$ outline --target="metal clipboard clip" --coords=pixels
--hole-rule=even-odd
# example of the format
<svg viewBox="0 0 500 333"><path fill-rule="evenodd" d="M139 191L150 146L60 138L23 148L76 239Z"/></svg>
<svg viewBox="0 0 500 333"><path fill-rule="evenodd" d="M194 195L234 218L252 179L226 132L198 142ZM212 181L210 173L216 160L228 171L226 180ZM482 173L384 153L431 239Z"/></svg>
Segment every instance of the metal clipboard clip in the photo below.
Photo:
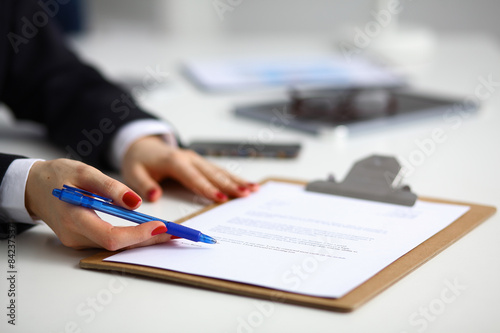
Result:
<svg viewBox="0 0 500 333"><path fill-rule="evenodd" d="M391 156L373 155L355 163L345 178L343 182L338 183L331 177L325 181L314 181L307 184L306 189L307 191L323 193L355 198L395 204L407 206L413 206L418 196L411 191L408 185L398 186L398 183L401 179L400 173L401 167L397 159Z"/></svg>

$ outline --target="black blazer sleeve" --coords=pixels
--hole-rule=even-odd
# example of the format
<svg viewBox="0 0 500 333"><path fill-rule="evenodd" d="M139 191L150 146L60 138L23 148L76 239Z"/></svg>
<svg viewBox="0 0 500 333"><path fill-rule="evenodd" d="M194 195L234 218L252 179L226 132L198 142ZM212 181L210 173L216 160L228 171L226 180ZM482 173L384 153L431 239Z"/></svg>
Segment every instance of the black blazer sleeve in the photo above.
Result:
<svg viewBox="0 0 500 333"><path fill-rule="evenodd" d="M77 159L98 167L107 167L107 150L111 139L118 129L128 122L141 119L149 119L154 117L140 109L128 93L106 80L93 68L81 62L77 57L65 44L61 35L52 21L53 12L42 5L48 2L32 0L0 0L0 100L10 108L18 119L28 119L46 126L49 140L64 150L66 157ZM64 6L55 1L60 6Z"/></svg>

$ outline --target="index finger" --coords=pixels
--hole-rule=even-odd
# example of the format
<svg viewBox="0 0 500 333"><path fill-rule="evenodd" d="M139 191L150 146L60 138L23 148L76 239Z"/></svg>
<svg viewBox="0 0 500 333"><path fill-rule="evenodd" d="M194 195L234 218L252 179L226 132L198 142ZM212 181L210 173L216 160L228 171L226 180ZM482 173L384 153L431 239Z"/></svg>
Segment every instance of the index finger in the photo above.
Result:
<svg viewBox="0 0 500 333"><path fill-rule="evenodd" d="M120 182L104 174L100 171L91 167L86 166L81 170L76 170L77 175L75 185L83 189L109 198L113 200L113 202L123 207L134 209L138 208L142 202L141 197L127 186Z"/></svg>

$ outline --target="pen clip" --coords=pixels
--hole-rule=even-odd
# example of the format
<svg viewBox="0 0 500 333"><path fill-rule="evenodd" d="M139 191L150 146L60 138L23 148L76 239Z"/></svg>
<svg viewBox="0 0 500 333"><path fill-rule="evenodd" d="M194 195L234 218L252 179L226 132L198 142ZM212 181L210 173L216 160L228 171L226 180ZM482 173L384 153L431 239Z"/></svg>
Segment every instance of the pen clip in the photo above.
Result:
<svg viewBox="0 0 500 333"><path fill-rule="evenodd" d="M106 202L111 203L113 200L109 198L104 197L88 191L81 189L73 187L67 185L63 185L63 189L68 192L72 193L76 193L81 194Z"/></svg>

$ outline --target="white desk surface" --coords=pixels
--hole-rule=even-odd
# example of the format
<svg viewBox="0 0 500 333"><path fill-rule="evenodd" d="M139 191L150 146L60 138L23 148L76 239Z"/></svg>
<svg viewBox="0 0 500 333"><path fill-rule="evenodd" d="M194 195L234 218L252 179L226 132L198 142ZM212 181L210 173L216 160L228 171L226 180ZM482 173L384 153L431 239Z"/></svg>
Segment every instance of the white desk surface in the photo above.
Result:
<svg viewBox="0 0 500 333"><path fill-rule="evenodd" d="M497 214L424 265L354 312L345 314L259 300L189 287L146 278L84 270L78 267L79 260L97 252L96 250L78 251L63 247L48 227L40 225L16 238L18 277L17 326L7 325L6 295L7 245L2 241L0 298L2 306L0 328L1 332L324 332L500 332L498 313L500 306L500 218ZM266 51L272 54L330 52L335 44L331 40L301 36L290 38L242 38L225 41L202 40L195 43L185 40L159 39L131 33L118 36L91 36L78 41L77 49L114 79L126 74L143 80L151 68L169 72L168 83L148 92L142 100L150 110L174 123L186 141L198 138L259 139L268 143L291 140L301 141L304 149L296 160L279 160L214 158L211 160L252 181L278 176L309 180L325 178L331 172L341 180L354 161L374 153L394 155L407 160L420 149L417 142L431 138L433 129L443 129L447 140L436 145L434 151L424 157L405 181L420 195L499 206L500 134L500 84L492 85L492 95L484 100L479 114L456 123L437 118L391 126L346 137L330 133L317 137L283 129L271 129L259 123L236 118L231 113L234 103L272 99L284 95L279 92L208 95L198 92L178 72L177 63L186 56L217 56L257 54ZM422 89L466 97L474 97L481 78L491 76L494 82L500 82L500 51L493 41L480 36L448 36L440 38L433 57L424 63L410 68L412 84ZM193 195L181 189L166 189L166 193L159 203L143 205L142 211L176 220L200 207ZM0 151L47 158L64 156L61 152L34 136L15 137L5 131L0 138Z"/></svg>

